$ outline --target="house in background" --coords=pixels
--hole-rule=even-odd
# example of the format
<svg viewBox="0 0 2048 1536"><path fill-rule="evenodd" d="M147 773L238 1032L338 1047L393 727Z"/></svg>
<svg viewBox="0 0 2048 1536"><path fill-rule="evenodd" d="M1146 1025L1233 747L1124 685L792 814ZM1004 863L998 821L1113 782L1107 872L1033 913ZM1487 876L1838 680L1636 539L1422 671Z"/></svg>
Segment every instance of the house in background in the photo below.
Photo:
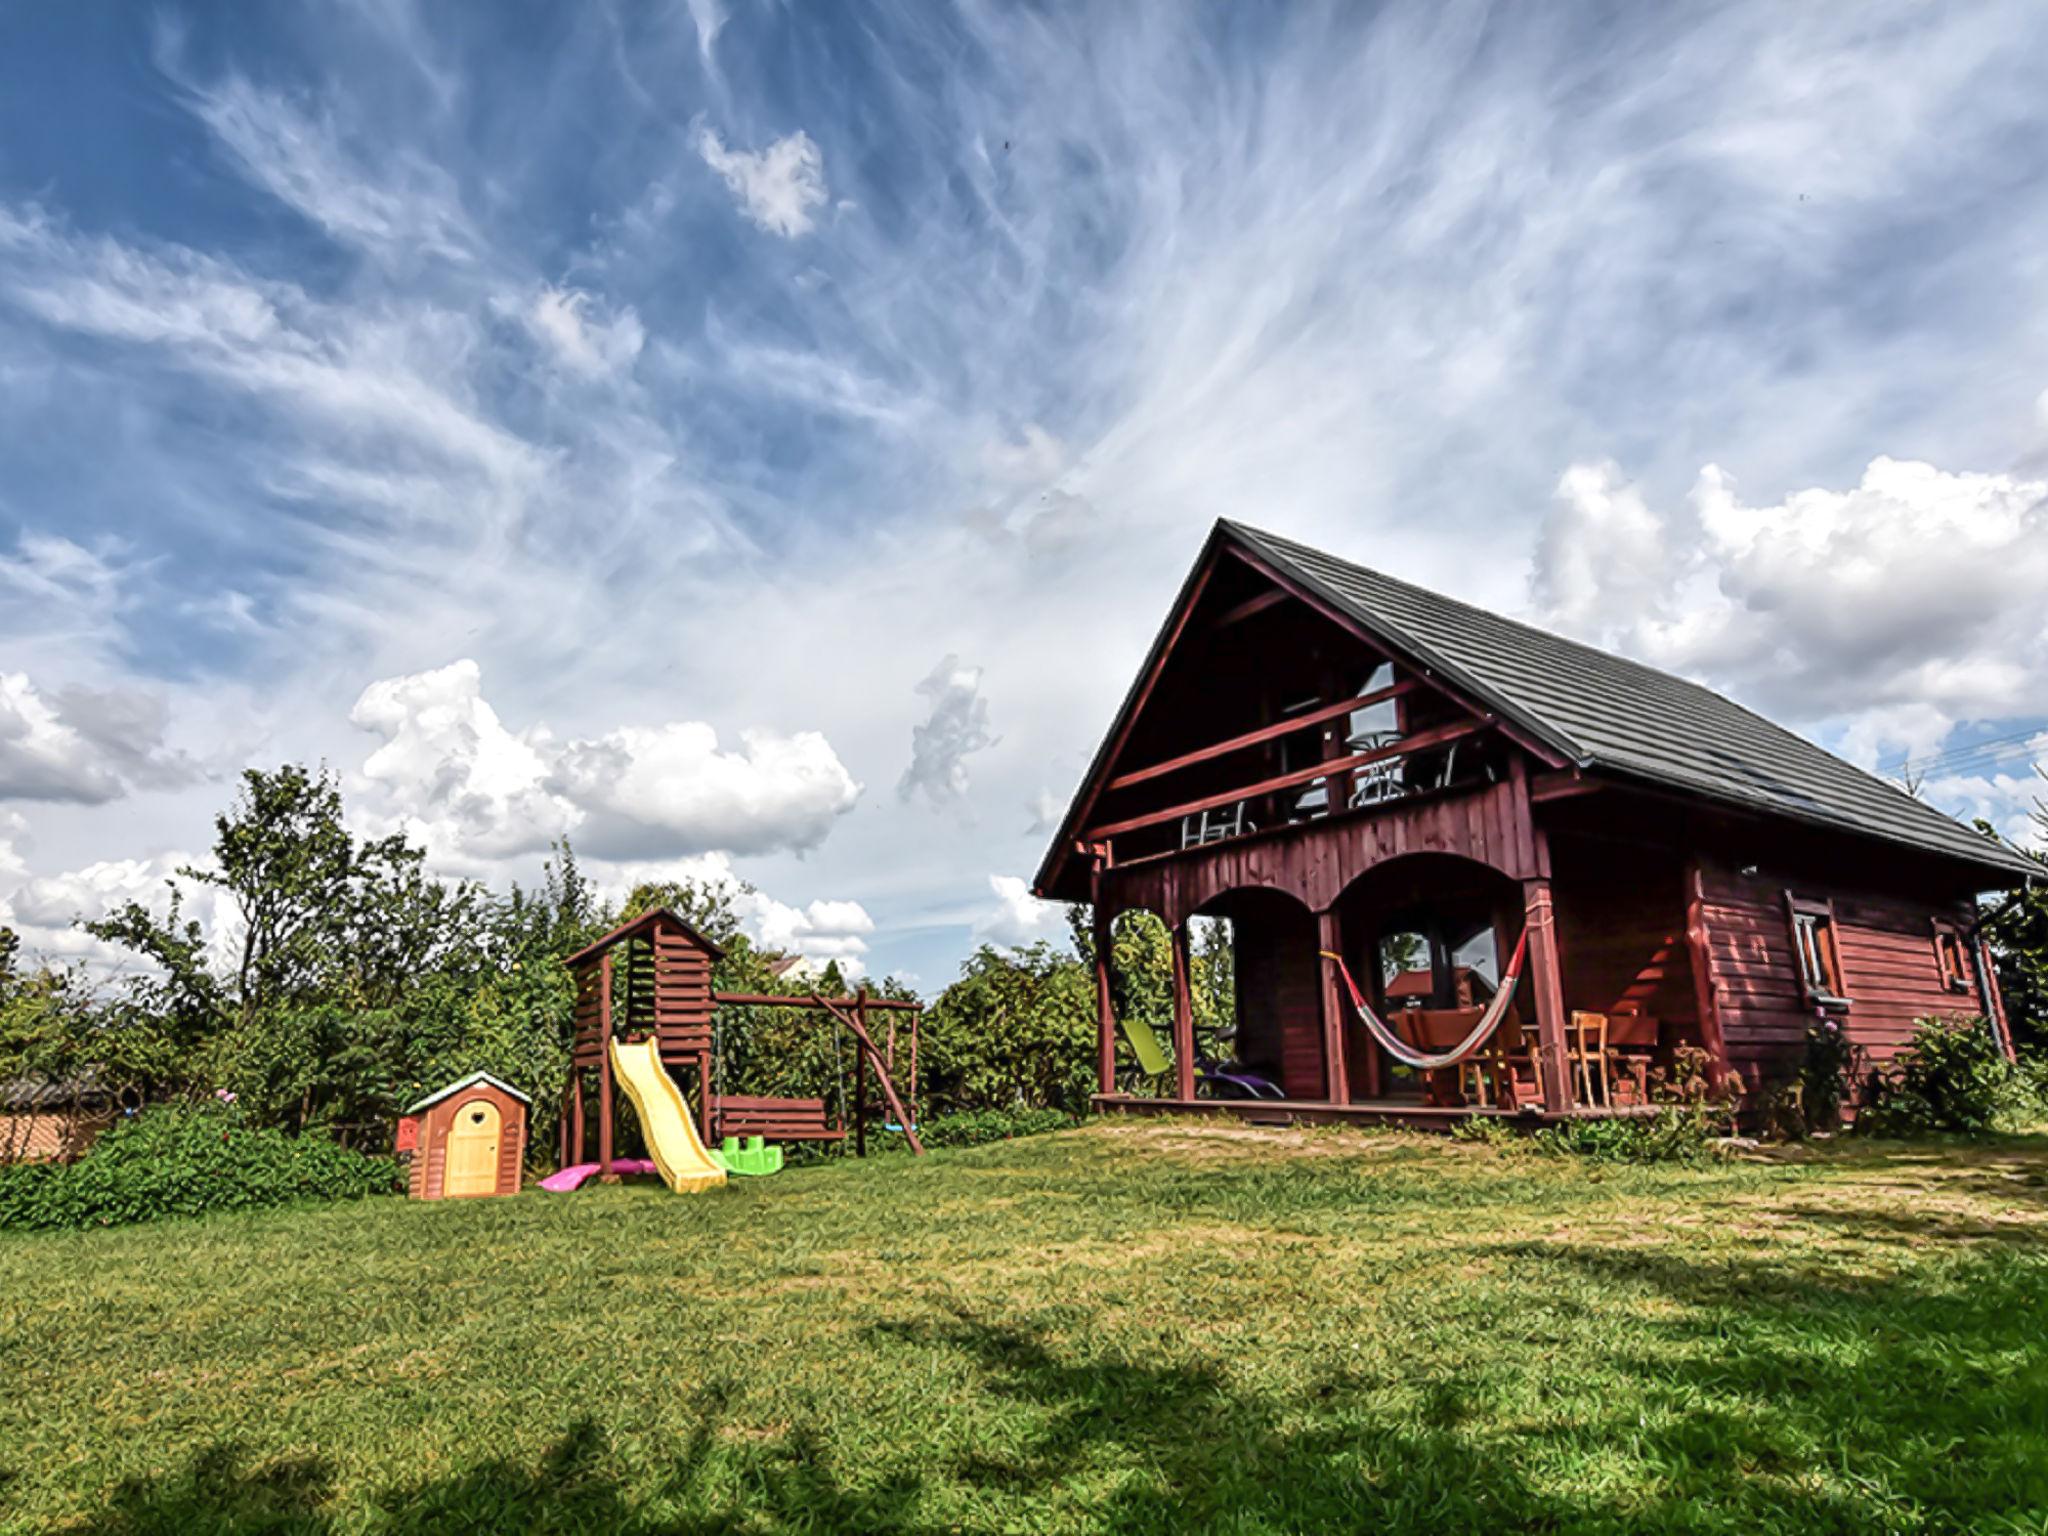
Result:
<svg viewBox="0 0 2048 1536"><path fill-rule="evenodd" d="M1612 1060L1589 1067L1608 1026L1640 1069L1697 1047L1718 1076L1736 1070L1754 1097L1797 1072L1810 1022L1833 1016L1878 1065L1902 1048L1924 1015L1985 1014L2010 1050L1995 982L1978 934L1976 897L2034 872L2021 856L1708 689L1415 587L1296 543L1226 521L1214 528L1067 813L1033 885L1039 897L1094 905L1101 1106L1229 1111L1254 1107L1198 1097L1187 952L1191 917L1228 918L1235 936L1239 1066L1271 1078L1299 1118L1386 1118L1426 1124L1472 1112L1399 1067L1360 1023L1325 952L1340 955L1383 1016L1441 1013L1456 1026L1502 979L1518 941L1527 947L1508 1025L1533 1078L1516 1103L1552 1114L1613 1110ZM1163 1098L1119 1093L1108 924L1137 908L1158 914L1174 934L1176 1070Z"/></svg>
<svg viewBox="0 0 2048 1536"><path fill-rule="evenodd" d="M0 1083L0 1163L31 1161L74 1161L119 1117L114 1095L90 1074L71 1078L53 1079L40 1076L25 1076Z"/></svg>

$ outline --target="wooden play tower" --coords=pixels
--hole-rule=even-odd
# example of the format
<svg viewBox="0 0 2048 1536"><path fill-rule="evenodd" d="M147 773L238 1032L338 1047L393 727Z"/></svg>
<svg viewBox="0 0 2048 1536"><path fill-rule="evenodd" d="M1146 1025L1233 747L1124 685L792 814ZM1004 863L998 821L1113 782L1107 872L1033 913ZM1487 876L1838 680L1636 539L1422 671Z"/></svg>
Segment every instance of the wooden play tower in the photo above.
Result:
<svg viewBox="0 0 2048 1536"><path fill-rule="evenodd" d="M913 1117L895 1085L897 1013L908 1015L910 1104L915 1102L920 1003L872 997L863 990L855 996L714 993L712 975L722 950L676 913L659 907L608 933L565 961L575 980L574 1034L562 1122L560 1154L563 1167L585 1160L588 1139L587 1104L594 1074L600 1178L611 1178L614 1159L615 1093L609 1041L655 1038L662 1063L680 1083L695 1082L700 1136L713 1147L725 1136L760 1135L779 1140L845 1140L848 1127L828 1121L824 1100L723 1095L719 1090L714 1011L718 1005L819 1009L850 1033L856 1046L853 1136L865 1153L867 1072L873 1071L888 1109L916 1154L924 1152ZM877 1045L868 1024L874 1010L890 1014L886 1049Z"/></svg>

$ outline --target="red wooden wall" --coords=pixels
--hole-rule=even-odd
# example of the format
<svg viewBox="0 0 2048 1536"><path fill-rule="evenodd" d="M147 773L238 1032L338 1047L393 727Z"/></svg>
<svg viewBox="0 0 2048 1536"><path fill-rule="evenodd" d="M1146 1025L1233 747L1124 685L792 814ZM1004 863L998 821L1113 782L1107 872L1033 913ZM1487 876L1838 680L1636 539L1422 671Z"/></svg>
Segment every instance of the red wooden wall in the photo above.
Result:
<svg viewBox="0 0 2048 1536"><path fill-rule="evenodd" d="M1556 836L1551 839L1554 901L1565 1008L1612 1014L1628 1007L1660 1021L1660 1048L1667 1053L1675 1043L1700 1044L1699 1016L1686 932L1685 867L1675 852L1587 838Z"/></svg>
<svg viewBox="0 0 2048 1536"><path fill-rule="evenodd" d="M1730 1060L1754 1091L1797 1073L1814 1010L1804 998L1785 900L1788 888L1802 897L1833 900L1843 980L1852 1005L1839 1013L1850 1039L1863 1048L1873 1068L1891 1059L1910 1041L1917 1018L1987 1012L1985 1002L1975 990L1965 993L1944 988L1932 935L1932 919L1970 920L1966 904L1889 894L1762 869L1752 876L1710 863L1701 871L1714 983Z"/></svg>

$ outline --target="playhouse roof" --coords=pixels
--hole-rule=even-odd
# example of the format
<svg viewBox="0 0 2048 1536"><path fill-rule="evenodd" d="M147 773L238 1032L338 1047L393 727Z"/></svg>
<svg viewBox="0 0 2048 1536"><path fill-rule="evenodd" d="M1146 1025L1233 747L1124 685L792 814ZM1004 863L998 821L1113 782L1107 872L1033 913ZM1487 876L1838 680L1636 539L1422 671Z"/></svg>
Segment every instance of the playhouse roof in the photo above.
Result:
<svg viewBox="0 0 2048 1536"><path fill-rule="evenodd" d="M2041 872L2031 860L1704 686L1401 581L1305 545L1228 520L1218 520L1195 570L1232 549L1519 728L1580 769L1654 784L1746 809L1854 832L1999 872L2005 883ZM1075 800L1078 809L1139 694L1135 684ZM1046 888L1075 837L1072 810L1040 872L1039 889ZM1169 616L1152 654L1169 645L1175 616ZM1174 614L1191 599L1192 575Z"/></svg>
<svg viewBox="0 0 2048 1536"><path fill-rule="evenodd" d="M563 964L572 968L597 957L616 944L650 929L666 925L680 930L715 959L722 956L723 949L694 926L667 907L658 907L650 910L611 931L564 960Z"/></svg>
<svg viewBox="0 0 2048 1536"><path fill-rule="evenodd" d="M408 1116L420 1113L438 1103L473 1087L483 1085L491 1087L530 1106L531 1098L489 1072L479 1070L422 1098L402 1112Z"/></svg>

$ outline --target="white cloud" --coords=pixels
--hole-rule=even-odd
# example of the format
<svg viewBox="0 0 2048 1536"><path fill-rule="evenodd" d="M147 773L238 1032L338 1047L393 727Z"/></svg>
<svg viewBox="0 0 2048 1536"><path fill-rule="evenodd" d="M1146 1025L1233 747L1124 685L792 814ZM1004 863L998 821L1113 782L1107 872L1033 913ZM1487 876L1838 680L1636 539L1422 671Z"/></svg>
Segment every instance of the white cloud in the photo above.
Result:
<svg viewBox="0 0 2048 1536"><path fill-rule="evenodd" d="M381 680L366 688L349 716L356 726L386 738L362 765L361 781L384 824L401 826L435 853L468 869L540 848L567 834L582 853L612 861L666 859L713 852L735 854L808 850L820 844L861 793L825 738L816 732L742 731L738 750L721 750L715 728L699 721L619 728L591 738L558 740L543 726L515 736L483 696L481 667L468 658L432 671Z"/></svg>
<svg viewBox="0 0 2048 1536"><path fill-rule="evenodd" d="M819 732L786 735L763 730L741 730L738 751L720 749L716 729L704 722L672 722L661 726L620 728L597 738L568 742L554 755L552 784L584 813L581 844L606 857L627 857L637 850L659 856L718 850L738 854L809 850L823 842L839 817L851 809L862 791Z"/></svg>
<svg viewBox="0 0 2048 1536"><path fill-rule="evenodd" d="M178 869L203 862L183 853L169 852L152 856L92 862L76 869L0 884L0 922L17 930L27 953L59 961L84 960L103 970L135 969L146 965L133 952L102 942L75 925L98 919L133 900L161 915L168 903L167 885L175 884L184 898L181 916L201 923L209 963L222 970L234 963L243 929L233 898L219 889L178 876ZM0 877L7 873L4 841L0 843Z"/></svg>
<svg viewBox="0 0 2048 1536"><path fill-rule="evenodd" d="M980 695L982 668L963 665L957 656L948 654L915 689L931 702L925 719L912 728L912 757L897 785L899 797L907 802L921 792L933 806L945 806L960 801L972 782L966 758L993 745L998 739L990 730L988 701Z"/></svg>
<svg viewBox="0 0 2048 1536"><path fill-rule="evenodd" d="M722 178L748 218L763 230L791 239L813 230L812 211L824 204L828 195L821 152L805 131L799 130L756 152L728 149L716 130L699 125L695 145L704 162Z"/></svg>
<svg viewBox="0 0 2048 1536"><path fill-rule="evenodd" d="M131 786L166 787L188 782L197 772L188 758L164 745L169 712L159 698L130 687L95 689L76 685L47 698L25 673L0 673L0 798L100 805L125 793Z"/></svg>
<svg viewBox="0 0 2048 1536"><path fill-rule="evenodd" d="M305 105L230 73L212 85L188 88L193 109L246 178L344 243L388 256L410 258L424 252L460 260L470 260L479 241L448 175L410 150L379 156L373 167L368 156L356 153L332 110L312 112Z"/></svg>
<svg viewBox="0 0 2048 1536"><path fill-rule="evenodd" d="M533 333L565 367L588 378L629 370L645 344L645 332L635 308L629 305L607 314L587 292L544 285L538 290L524 318Z"/></svg>
<svg viewBox="0 0 2048 1536"><path fill-rule="evenodd" d="M1927 744L1935 721L2020 716L2048 711L2048 628L2039 623L2039 594L2048 588L2048 482L1880 458L1851 490L1812 487L1765 506L1746 505L1718 466L1703 468L1686 509L1651 515L1633 489L1616 485L1611 467L1574 469L1565 482L1596 486L1597 495L1564 496L1553 512L1543 543L1611 535L1618 545L1657 555L1651 570L1572 588L1539 569L1536 591L1544 618L1663 666L1708 678L1791 720L1813 723L1873 710L1912 711L1911 743ZM1609 510L1604 520L1587 512L1596 503Z"/></svg>
<svg viewBox="0 0 2048 1536"><path fill-rule="evenodd" d="M23 673L0 674L0 799L59 800L101 803L122 793L119 779L98 759L80 733L64 724Z"/></svg>
<svg viewBox="0 0 2048 1536"><path fill-rule="evenodd" d="M1017 948L1041 939L1057 938L1066 931L1065 910L1060 904L1041 900L1031 894L1027 880L1021 877L1004 875L989 875L988 884L996 899L996 907L975 923L975 937L1001 947Z"/></svg>

